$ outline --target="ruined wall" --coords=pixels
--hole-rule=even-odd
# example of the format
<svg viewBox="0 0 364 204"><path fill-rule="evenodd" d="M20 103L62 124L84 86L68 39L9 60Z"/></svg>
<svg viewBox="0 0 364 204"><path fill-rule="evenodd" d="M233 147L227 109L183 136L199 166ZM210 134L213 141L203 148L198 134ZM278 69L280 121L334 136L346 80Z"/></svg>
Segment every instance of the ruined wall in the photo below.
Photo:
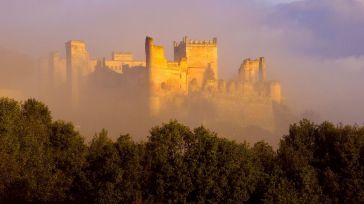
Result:
<svg viewBox="0 0 364 204"><path fill-rule="evenodd" d="M216 86L203 86L202 93L199 97L203 97L213 106L215 122L211 123L230 125L229 123L234 122L231 126L243 128L256 127L263 127L267 131L272 132L276 131L276 126L274 104L282 104L281 86L279 82L267 80L265 75L266 63L264 58L259 58L255 60L245 59L240 68L239 73L237 78L233 80L219 80Z"/></svg>
<svg viewBox="0 0 364 204"><path fill-rule="evenodd" d="M246 95L249 93L254 93L267 98L277 103L282 103L281 84L277 81L270 81L266 79L266 63L265 58L261 57L252 61L250 58L244 60L239 70L239 81L243 82L245 87L243 91ZM247 88L248 87L254 87L252 88Z"/></svg>
<svg viewBox="0 0 364 204"><path fill-rule="evenodd" d="M264 58L262 57L259 58L254 60L252 60L249 58L244 60L239 70L239 75L240 79L244 81L255 82L261 82L266 80L266 63Z"/></svg>

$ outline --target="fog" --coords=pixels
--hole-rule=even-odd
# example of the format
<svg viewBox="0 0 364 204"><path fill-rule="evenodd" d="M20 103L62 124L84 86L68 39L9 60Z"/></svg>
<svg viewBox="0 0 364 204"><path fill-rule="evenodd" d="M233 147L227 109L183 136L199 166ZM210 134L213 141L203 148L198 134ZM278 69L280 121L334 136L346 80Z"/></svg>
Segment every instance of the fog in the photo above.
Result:
<svg viewBox="0 0 364 204"><path fill-rule="evenodd" d="M90 137L102 128L107 128L115 138L119 133L131 132L134 138L143 139L147 133L147 129L160 122L148 120L143 110L130 105L143 105L144 98L134 91L126 90L122 84L114 83L112 79L103 80L96 76L90 79L95 85L87 90L93 90L84 94L89 102L77 111L71 110L63 100L65 95L51 93L48 80L49 74L45 67L49 51L60 51L64 56L64 43L71 39L81 39L86 42L92 58L108 57L113 50L132 51L138 59L144 59L144 40L147 35L152 36L165 47L167 59L173 59L172 42L187 35L194 39L203 39L218 38L219 70L221 77L227 79L234 76L244 58L264 56L267 60L267 78L281 81L285 100L293 116L289 118L290 123L303 117L307 117L317 122L327 120L339 123L364 124L364 95L362 89L364 85L364 15L363 0L303 0L299 1L241 0L197 0L172 1L162 0L125 0L121 1L113 0L100 1L96 0L61 0L57 1L37 0L2 0L0 5L0 88L2 95L24 100L29 97L35 97L48 104L55 118L73 121L85 136ZM104 72L102 79L114 77ZM198 125L198 121L184 121L193 125Z"/></svg>

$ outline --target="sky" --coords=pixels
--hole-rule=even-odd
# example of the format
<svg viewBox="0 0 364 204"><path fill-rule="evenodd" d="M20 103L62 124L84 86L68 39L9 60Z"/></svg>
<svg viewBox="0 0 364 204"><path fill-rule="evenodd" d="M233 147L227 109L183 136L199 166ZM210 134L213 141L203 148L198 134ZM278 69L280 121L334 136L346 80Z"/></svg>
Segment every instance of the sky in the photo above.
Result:
<svg viewBox="0 0 364 204"><path fill-rule="evenodd" d="M87 42L88 49L94 58L108 57L113 50L128 51L134 52L137 58L144 59L144 40L147 35L152 36L157 43L164 46L169 59L173 59L172 42L187 35L194 39L202 40L217 37L219 49L219 67L222 78L232 77L237 71L243 59L248 57L255 58L261 56L266 57L268 65L268 78L281 81L286 101L297 114L313 111L318 113L321 119L337 122L364 124L364 40L364 0L240 0L91 0L0 0L0 48L10 49L32 57L44 57L51 51L59 51L64 54L64 43L71 39L81 39Z"/></svg>

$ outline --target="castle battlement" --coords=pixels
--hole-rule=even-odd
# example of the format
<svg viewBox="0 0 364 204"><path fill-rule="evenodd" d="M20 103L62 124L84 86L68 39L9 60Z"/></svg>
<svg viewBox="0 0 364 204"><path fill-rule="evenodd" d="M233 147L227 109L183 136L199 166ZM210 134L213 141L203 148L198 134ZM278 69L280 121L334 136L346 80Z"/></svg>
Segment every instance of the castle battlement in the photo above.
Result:
<svg viewBox="0 0 364 204"><path fill-rule="evenodd" d="M179 43L175 41L174 40L174 44L173 42L175 48L182 46L217 46L217 39L215 36L213 39L209 40L193 40L186 36L179 42Z"/></svg>
<svg viewBox="0 0 364 204"><path fill-rule="evenodd" d="M235 114L246 117L251 115L253 121L260 121L265 120L268 125L273 123L273 103L281 104L282 99L280 82L266 80L266 60L262 57L255 59L248 58L243 60L237 75L233 80L220 80L218 76L218 64L217 37L209 40L193 40L186 36L179 42L173 42L174 60L168 60L165 55L165 50L163 46L155 44L153 38L147 36L145 42L145 60L135 60L132 52L112 52L111 59L98 60L98 66L122 75L119 80L131 81L137 76L143 76L141 81L147 94L149 110L152 116L159 116L169 110L176 110L182 108L182 104L194 103L188 100L200 99L208 101L221 110L221 114L217 118ZM50 64L55 81L55 87L62 83L68 83L71 92L72 102L77 104L83 88L87 86L89 74L95 71L96 61L90 58L85 42L80 40L71 40L66 43L66 60L56 53L50 56Z"/></svg>

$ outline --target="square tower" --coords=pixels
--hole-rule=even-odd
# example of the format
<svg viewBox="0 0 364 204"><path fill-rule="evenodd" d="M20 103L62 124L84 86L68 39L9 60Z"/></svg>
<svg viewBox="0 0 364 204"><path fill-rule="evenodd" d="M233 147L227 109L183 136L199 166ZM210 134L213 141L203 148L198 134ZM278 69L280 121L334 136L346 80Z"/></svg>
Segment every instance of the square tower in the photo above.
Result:
<svg viewBox="0 0 364 204"><path fill-rule="evenodd" d="M218 63L217 42L217 38L213 38L212 40L203 40L205 41L192 40L185 36L182 41L179 43L174 42L174 61L178 62L185 58L187 62L188 74L188 81L191 86L197 86L198 88L202 87L205 82L211 80L218 81Z"/></svg>
<svg viewBox="0 0 364 204"><path fill-rule="evenodd" d="M86 48L86 44L82 41L78 40L72 40L65 43L66 49L66 53L67 75L67 81L71 94L72 106L76 108L79 104L79 99L80 89L82 84L82 80L89 74L93 71L94 67L91 62L88 52Z"/></svg>
<svg viewBox="0 0 364 204"><path fill-rule="evenodd" d="M89 54L86 48L86 44L82 41L76 40L72 40L67 42L66 43L66 53L67 65L67 69L69 76L73 74L78 75L85 76L91 72L93 71L91 66Z"/></svg>

